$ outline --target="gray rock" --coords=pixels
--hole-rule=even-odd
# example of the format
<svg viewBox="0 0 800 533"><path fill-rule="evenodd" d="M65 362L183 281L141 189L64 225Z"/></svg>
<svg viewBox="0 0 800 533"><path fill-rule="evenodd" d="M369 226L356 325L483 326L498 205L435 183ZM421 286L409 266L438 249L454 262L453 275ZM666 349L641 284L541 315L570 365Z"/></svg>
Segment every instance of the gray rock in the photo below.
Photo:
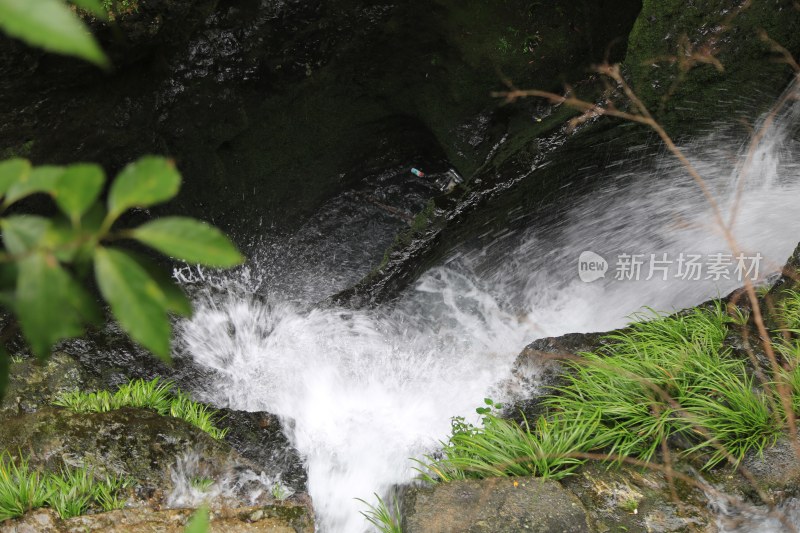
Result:
<svg viewBox="0 0 800 533"><path fill-rule="evenodd" d="M534 478L494 478L482 480L466 480L440 484L430 487L409 489L403 498L404 528L405 533L516 533L527 531L534 533L576 533L592 531L586 511L576 496L554 481L544 481Z"/></svg>

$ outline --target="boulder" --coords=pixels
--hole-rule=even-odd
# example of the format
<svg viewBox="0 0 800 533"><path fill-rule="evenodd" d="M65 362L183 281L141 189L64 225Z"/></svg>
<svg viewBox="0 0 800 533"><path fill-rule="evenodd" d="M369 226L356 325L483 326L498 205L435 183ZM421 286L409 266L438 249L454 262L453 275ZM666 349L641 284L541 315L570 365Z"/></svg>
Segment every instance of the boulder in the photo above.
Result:
<svg viewBox="0 0 800 533"><path fill-rule="evenodd" d="M403 499L404 529L405 533L517 533L521 531L536 533L576 533L593 531L587 512L578 498L555 481L545 481L535 478L492 478L481 480L462 480L422 488L416 487L408 490Z"/></svg>
<svg viewBox="0 0 800 533"><path fill-rule="evenodd" d="M94 468L100 474L106 473L128 477L135 481L137 498L159 505L163 503L190 505L202 501L204 495L191 489L192 480L198 478L211 479L219 490L208 493L222 503L237 502L240 506L272 501L270 480L263 476L258 466L242 457L224 442L215 440L204 432L182 420L163 416L148 410L127 408L103 413L78 414L63 408L46 407L34 412L4 418L0 427L0 450L30 458L31 465L54 472L65 466Z"/></svg>

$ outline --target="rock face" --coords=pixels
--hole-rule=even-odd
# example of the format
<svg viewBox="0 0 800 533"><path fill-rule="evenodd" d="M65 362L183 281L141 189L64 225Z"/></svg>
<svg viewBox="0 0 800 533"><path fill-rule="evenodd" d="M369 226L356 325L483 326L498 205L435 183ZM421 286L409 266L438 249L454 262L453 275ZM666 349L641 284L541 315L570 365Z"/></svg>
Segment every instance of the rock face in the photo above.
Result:
<svg viewBox="0 0 800 533"><path fill-rule="evenodd" d="M113 172L138 155L154 152L172 156L190 184L170 210L190 212L240 234L258 234L258 227L295 227L325 199L344 189L357 186L364 173L397 165L436 165L447 161L469 177L505 132L509 112L489 96L492 89L503 89L502 77L558 90L563 81L578 79L591 62L600 60L611 42L614 55L623 55L625 38L639 10L641 0L601 1L578 0L567 10L555 5L514 0L498 3L415 0L391 4L344 0L296 2L138 0L139 10L119 17L111 24L92 25L116 68L107 74L76 61L44 54L3 38L0 71L3 76L0 151L30 157L38 163L63 163L78 160L98 161Z"/></svg>
<svg viewBox="0 0 800 533"><path fill-rule="evenodd" d="M404 498L404 532L409 533L517 533L521 531L540 533L579 533L592 531L585 509L575 496L555 481L543 481L533 478L496 478L483 480L466 480L437 485L431 488L412 488Z"/></svg>
<svg viewBox="0 0 800 533"><path fill-rule="evenodd" d="M62 520L52 511L45 509L32 512L20 519L0 524L0 533L85 533L92 532L125 533L182 533L193 511L184 509L176 510L156 511L148 509L129 509ZM314 533L313 514L308 507L301 505L286 505L230 509L215 511L210 514L210 533Z"/></svg>

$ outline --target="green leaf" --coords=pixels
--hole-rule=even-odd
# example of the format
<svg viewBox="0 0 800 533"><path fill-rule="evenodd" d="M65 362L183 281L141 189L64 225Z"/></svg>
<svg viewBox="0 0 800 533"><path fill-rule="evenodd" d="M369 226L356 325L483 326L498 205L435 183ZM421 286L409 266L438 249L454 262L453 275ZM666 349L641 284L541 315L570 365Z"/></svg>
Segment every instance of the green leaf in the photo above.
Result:
<svg viewBox="0 0 800 533"><path fill-rule="evenodd" d="M183 533L207 533L209 529L209 512L207 507L203 506L197 510L188 523Z"/></svg>
<svg viewBox="0 0 800 533"><path fill-rule="evenodd" d="M0 220L0 226L3 231L3 239L5 246L10 253L14 255L24 254L40 245L45 233L51 225L51 221L44 217L29 215L20 215L16 216L11 216Z"/></svg>
<svg viewBox="0 0 800 533"><path fill-rule="evenodd" d="M105 20L108 18L108 14L107 10L103 7L103 3L99 0L70 0L73 4L91 13L100 19Z"/></svg>
<svg viewBox="0 0 800 533"><path fill-rule="evenodd" d="M21 39L31 46L39 47L52 52L78 57L101 66L107 66L108 60L86 27L71 9L61 0L0 0L0 27L10 36Z"/></svg>
<svg viewBox="0 0 800 533"><path fill-rule="evenodd" d="M4 195L11 185L19 181L28 176L31 171L32 167L29 161L19 158L15 158L0 162L0 196Z"/></svg>
<svg viewBox="0 0 800 533"><path fill-rule="evenodd" d="M171 327L166 315L166 297L156 281L133 259L127 253L117 250L99 247L95 251L94 261L96 278L102 295L108 301L115 316L122 327L131 337L163 360L170 361L170 345Z"/></svg>
<svg viewBox="0 0 800 533"><path fill-rule="evenodd" d="M0 263L0 291L6 291L15 289L18 272L17 264L12 262L10 263Z"/></svg>
<svg viewBox="0 0 800 533"><path fill-rule="evenodd" d="M151 156L145 156L125 167L117 177L111 187L108 200L109 215L114 219L128 209L135 207L148 207L168 200L175 196L180 188L181 178L173 163L169 160L161 157Z"/></svg>
<svg viewBox="0 0 800 533"><path fill-rule="evenodd" d="M73 224L77 225L81 217L97 199L101 192L105 179L104 170L97 164L75 164L66 168L56 181L52 193L55 200L62 212L69 217Z"/></svg>
<svg viewBox="0 0 800 533"><path fill-rule="evenodd" d="M127 255L137 262L153 279L165 295L167 310L182 316L189 317L192 313L192 309L191 304L181 287L176 284L172 278L166 271L153 261L140 254L135 253L130 251L126 251Z"/></svg>
<svg viewBox="0 0 800 533"><path fill-rule="evenodd" d="M4 347L0 346L0 403L3 400L9 381L10 357Z"/></svg>
<svg viewBox="0 0 800 533"><path fill-rule="evenodd" d="M99 314L95 302L89 295L70 275L51 254L39 252L30 255L20 261L16 295L16 310L22 330L34 354L41 358L48 356L52 345L60 339L77 336L83 333L82 325L86 322L98 322Z"/></svg>
<svg viewBox="0 0 800 533"><path fill-rule="evenodd" d="M169 256L192 263L196 263L214 267L230 267L241 263L243 259L240 253L225 235L218 229L195 219L184 217L166 217L149 222L131 231L131 235L139 241L152 247Z"/></svg>
<svg viewBox="0 0 800 533"><path fill-rule="evenodd" d="M34 168L26 175L11 185L7 191L4 206L8 206L21 199L35 193L51 193L53 192L60 177L64 171L64 167L52 166L42 166Z"/></svg>
<svg viewBox="0 0 800 533"><path fill-rule="evenodd" d="M45 232L41 240L41 247L54 253L59 261L66 263L72 263L76 254L81 246L90 243L88 236L82 230L71 225L70 222L59 216L51 220L51 223Z"/></svg>

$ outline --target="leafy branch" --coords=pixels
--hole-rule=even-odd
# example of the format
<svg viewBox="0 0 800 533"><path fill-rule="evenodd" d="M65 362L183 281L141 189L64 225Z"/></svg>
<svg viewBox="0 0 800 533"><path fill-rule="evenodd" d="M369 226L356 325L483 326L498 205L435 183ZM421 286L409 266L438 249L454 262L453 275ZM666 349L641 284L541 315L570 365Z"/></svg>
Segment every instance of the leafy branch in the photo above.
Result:
<svg viewBox="0 0 800 533"><path fill-rule="evenodd" d="M99 165L80 163L67 166L33 166L25 159L12 159L0 163L0 209L2 213L21 200L35 194L50 195L60 212L51 217L28 214L15 214L0 218L4 251L0 253L0 306L14 314L33 353L40 358L47 357L53 344L62 339L82 335L85 325L99 323L103 317L96 300L81 282L92 273L99 291L124 330L136 341L164 360L169 360L171 327L167 314L190 315L191 306L180 288L148 257L116 246L120 241L133 240L173 258L212 267L231 267L242 262L242 256L221 231L205 223L186 217L167 217L150 221L133 228L117 228L120 217L130 210L150 207L173 198L180 189L181 176L170 160L154 156L145 156L125 167L113 181L106 202L99 199L107 178Z"/></svg>

